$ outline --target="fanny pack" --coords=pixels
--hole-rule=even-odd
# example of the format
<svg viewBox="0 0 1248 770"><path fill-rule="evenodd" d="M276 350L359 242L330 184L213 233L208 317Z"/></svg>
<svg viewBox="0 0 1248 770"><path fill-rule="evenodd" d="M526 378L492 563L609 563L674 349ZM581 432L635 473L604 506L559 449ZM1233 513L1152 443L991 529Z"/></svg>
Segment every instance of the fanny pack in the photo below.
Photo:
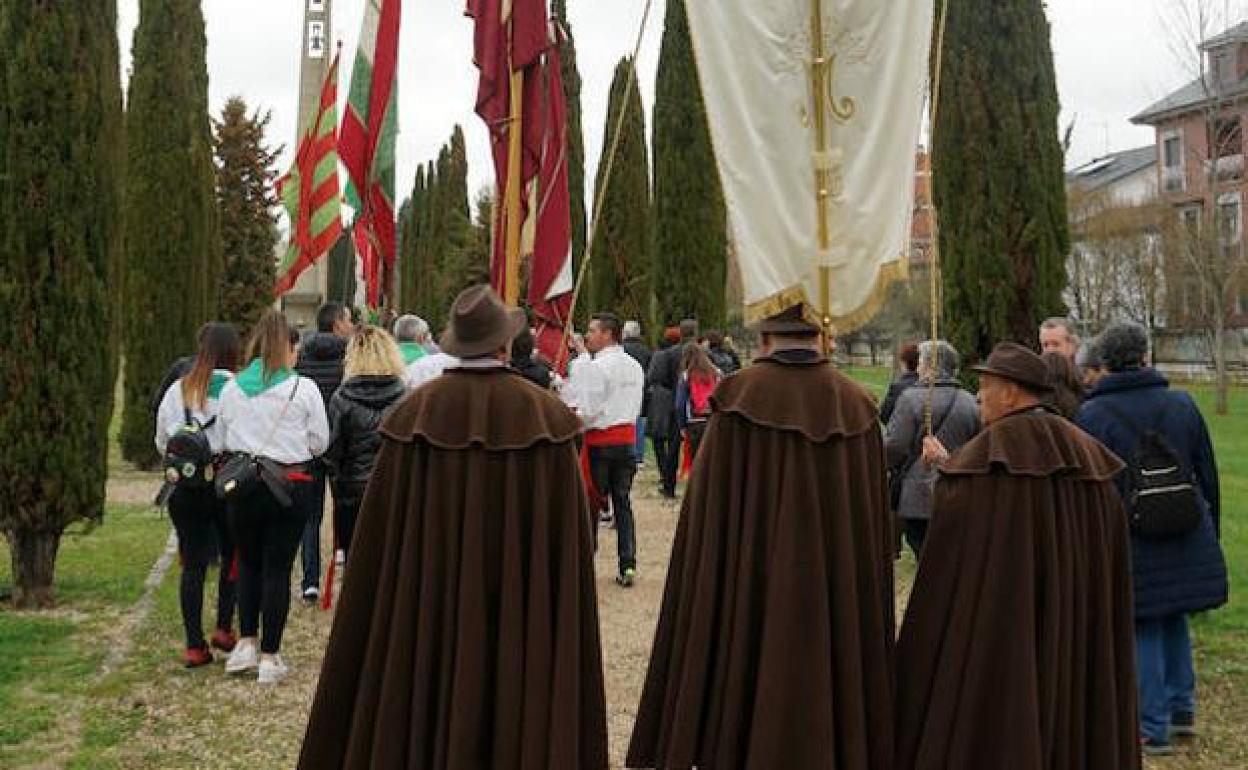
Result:
<svg viewBox="0 0 1248 770"><path fill-rule="evenodd" d="M292 501L289 475L303 469L303 465L285 466L263 456L263 450L267 449L298 390L300 380L296 379L295 384L281 411L275 420L259 454L237 453L230 455L216 476L214 484L217 497L228 502L235 502L253 493L263 483L283 507L290 507Z"/></svg>

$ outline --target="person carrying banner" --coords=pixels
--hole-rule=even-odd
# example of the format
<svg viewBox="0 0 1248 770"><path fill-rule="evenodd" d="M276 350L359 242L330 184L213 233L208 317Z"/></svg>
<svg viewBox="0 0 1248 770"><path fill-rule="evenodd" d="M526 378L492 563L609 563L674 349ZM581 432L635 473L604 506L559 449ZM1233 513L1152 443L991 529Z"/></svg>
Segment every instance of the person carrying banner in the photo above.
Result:
<svg viewBox="0 0 1248 770"><path fill-rule="evenodd" d="M872 399L863 389L828 365L818 327L806 322L797 306L762 322L763 357L720 384L712 399L712 413L682 508L648 672L627 759L628 768L892 768L893 584L881 429Z"/></svg>

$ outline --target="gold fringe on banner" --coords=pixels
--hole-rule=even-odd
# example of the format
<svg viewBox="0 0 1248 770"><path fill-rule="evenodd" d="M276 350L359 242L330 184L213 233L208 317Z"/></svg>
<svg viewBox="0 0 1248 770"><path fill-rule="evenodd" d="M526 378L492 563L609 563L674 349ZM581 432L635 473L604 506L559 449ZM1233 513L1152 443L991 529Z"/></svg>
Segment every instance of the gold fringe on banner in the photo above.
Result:
<svg viewBox="0 0 1248 770"><path fill-rule="evenodd" d="M892 284L909 278L909 259L904 254L898 260L884 264L877 275L874 287L868 297L857 309L845 315L830 317L830 324L838 334L851 333L865 325L882 310ZM810 323L822 327L825 319L813 306L801 284L783 290L754 303L747 304L745 308L745 319L748 324L754 324L801 303L805 318Z"/></svg>

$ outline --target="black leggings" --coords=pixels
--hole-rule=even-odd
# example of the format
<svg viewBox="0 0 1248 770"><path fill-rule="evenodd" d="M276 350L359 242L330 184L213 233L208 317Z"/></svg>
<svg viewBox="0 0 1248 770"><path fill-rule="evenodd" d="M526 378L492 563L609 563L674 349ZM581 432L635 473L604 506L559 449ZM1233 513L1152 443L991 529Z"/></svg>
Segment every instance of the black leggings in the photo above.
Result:
<svg viewBox="0 0 1248 770"><path fill-rule="evenodd" d="M214 562L219 564L216 628L230 630L236 602L235 582L231 576L235 550L234 541L228 525L225 505L210 488L202 490L176 489L169 499L168 508L177 534L182 571L180 582L180 602L187 648L202 648L205 644L202 622L204 591L207 567Z"/></svg>
<svg viewBox="0 0 1248 770"><path fill-rule="evenodd" d="M263 617L263 634L260 641L261 653L275 654L279 651L289 609L291 572L308 516L308 506L312 491L310 483L291 483L293 503L290 507L282 506L262 483L254 492L230 506L230 520L237 543L239 556L239 600L240 634L243 638L257 636Z"/></svg>
<svg viewBox="0 0 1248 770"><path fill-rule="evenodd" d="M353 534L361 503L362 493L348 500L336 499L334 511L334 528L337 545L345 554L349 554Z"/></svg>

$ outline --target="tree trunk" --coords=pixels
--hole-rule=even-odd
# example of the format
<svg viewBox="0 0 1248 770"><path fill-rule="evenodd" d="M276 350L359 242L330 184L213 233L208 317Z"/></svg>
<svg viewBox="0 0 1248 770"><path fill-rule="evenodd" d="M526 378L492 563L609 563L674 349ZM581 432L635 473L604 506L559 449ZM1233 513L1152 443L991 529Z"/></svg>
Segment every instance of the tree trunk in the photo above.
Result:
<svg viewBox="0 0 1248 770"><path fill-rule="evenodd" d="M7 533L11 554L12 571L14 580L13 605L15 609L44 609L53 605L53 581L56 558L61 537L61 532L18 530Z"/></svg>
<svg viewBox="0 0 1248 770"><path fill-rule="evenodd" d="M1225 357L1224 343L1225 331L1225 317L1219 304L1216 310L1214 322L1213 347L1213 355L1215 370L1215 410L1217 415L1226 415L1228 411L1228 376Z"/></svg>

